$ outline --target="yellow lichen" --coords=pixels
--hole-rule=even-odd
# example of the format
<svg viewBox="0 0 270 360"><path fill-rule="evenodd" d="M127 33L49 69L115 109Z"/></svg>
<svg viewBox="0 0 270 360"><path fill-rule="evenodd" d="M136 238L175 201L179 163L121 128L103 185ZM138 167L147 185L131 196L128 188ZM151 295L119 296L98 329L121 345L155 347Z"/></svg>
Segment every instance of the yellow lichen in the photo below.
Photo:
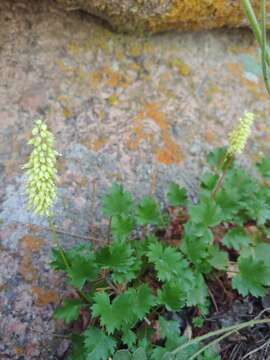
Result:
<svg viewBox="0 0 270 360"><path fill-rule="evenodd" d="M108 100L111 106L117 105L119 101L118 96L114 94L112 95L108 98Z"/></svg>
<svg viewBox="0 0 270 360"><path fill-rule="evenodd" d="M185 76L191 75L190 74L190 69L188 65L181 59L180 58L176 58L169 61L169 65L172 67L176 67L180 75Z"/></svg>

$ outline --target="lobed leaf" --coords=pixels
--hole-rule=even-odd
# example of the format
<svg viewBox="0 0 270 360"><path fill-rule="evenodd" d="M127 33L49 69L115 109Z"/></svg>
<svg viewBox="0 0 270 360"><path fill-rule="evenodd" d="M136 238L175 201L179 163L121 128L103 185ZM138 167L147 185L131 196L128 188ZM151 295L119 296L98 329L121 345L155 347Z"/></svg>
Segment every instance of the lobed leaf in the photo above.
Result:
<svg viewBox="0 0 270 360"><path fill-rule="evenodd" d="M80 289L82 289L86 281L92 280L92 281L96 279L97 275L97 267L95 262L91 261L88 260L80 256L78 256L72 263L70 267L70 269L68 269L68 273L71 279L71 284Z"/></svg>
<svg viewBox="0 0 270 360"><path fill-rule="evenodd" d="M249 246L251 243L251 239L245 231L243 227L238 226L236 227L231 229L227 232L222 241L224 245L228 247L228 248L232 248L238 251L239 251L243 248Z"/></svg>
<svg viewBox="0 0 270 360"><path fill-rule="evenodd" d="M158 298L160 303L166 306L167 310L170 311L179 311L185 304L186 297L184 292L183 291L179 282L167 282L160 291L159 289L158 292Z"/></svg>
<svg viewBox="0 0 270 360"><path fill-rule="evenodd" d="M221 209L211 197L205 196L200 200L199 204L191 206L189 209L190 220L196 224L201 224L207 227L209 227L217 225L223 220L223 216L222 211Z"/></svg>
<svg viewBox="0 0 270 360"><path fill-rule="evenodd" d="M107 193L104 196L102 200L102 210L104 214L111 217L113 216L117 216L125 214L128 214L131 210L133 206L133 202L132 195L124 190L123 186L116 183L114 183Z"/></svg>
<svg viewBox="0 0 270 360"><path fill-rule="evenodd" d="M258 260L252 256L248 257L240 257L238 260L239 270L239 274L234 276L232 279L232 284L233 288L237 290L241 295L246 296L250 293L256 297L264 295L266 291L265 286L270 285L270 267L265 264L263 260Z"/></svg>
<svg viewBox="0 0 270 360"><path fill-rule="evenodd" d="M64 322L69 323L73 321L78 319L82 305L82 303L80 299L65 299L63 305L57 308L54 312L54 316L56 319L66 321Z"/></svg>
<svg viewBox="0 0 270 360"><path fill-rule="evenodd" d="M182 188L178 185L177 184L172 182L169 187L169 190L167 196L170 205L171 205L175 207L182 206L186 204L187 198L187 193L186 189Z"/></svg>
<svg viewBox="0 0 270 360"><path fill-rule="evenodd" d="M137 220L139 225L161 225L162 223L162 217L160 209L156 201L151 197L145 197L138 206L137 211Z"/></svg>
<svg viewBox="0 0 270 360"><path fill-rule="evenodd" d="M84 343L87 353L86 360L106 360L113 354L116 347L116 343L115 339L110 336L108 336L101 330L95 327L89 327L84 333Z"/></svg>
<svg viewBox="0 0 270 360"><path fill-rule="evenodd" d="M183 259L183 257L179 251L175 248L168 246L164 247L161 243L155 242L157 243L151 243L148 248L147 256L149 261L153 263L157 272L158 279L162 281L169 281L180 276L187 269L188 265L187 261Z"/></svg>

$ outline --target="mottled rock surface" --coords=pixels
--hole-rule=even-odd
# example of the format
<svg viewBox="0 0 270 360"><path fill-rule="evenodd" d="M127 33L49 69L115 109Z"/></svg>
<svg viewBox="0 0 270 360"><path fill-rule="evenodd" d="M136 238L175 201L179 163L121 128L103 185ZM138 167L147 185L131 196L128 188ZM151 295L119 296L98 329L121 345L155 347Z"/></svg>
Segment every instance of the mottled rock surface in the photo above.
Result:
<svg viewBox="0 0 270 360"><path fill-rule="evenodd" d="M219 28L226 26L229 27L239 27L247 25L239 0L177 0L57 0L64 8L70 11L76 9L80 9L105 20L116 30L127 32L149 32L154 33L166 31L174 29L189 30L197 30ZM257 11L259 7L259 0L253 0L253 5ZM268 4L268 11L270 14L270 4Z"/></svg>
<svg viewBox="0 0 270 360"><path fill-rule="evenodd" d="M25 210L24 181L20 167L26 160L29 150L26 144L34 120L40 116L47 120L57 139L57 148L62 154L59 164L59 197L55 208L57 225L62 243L67 247L96 235L101 242L106 222L100 215L100 197L113 180L120 181L139 198L145 194L151 193L163 200L168 181L174 180L188 187L190 194L195 194L198 178L204 168L206 153L215 146L225 144L228 132L245 109L256 112L257 120L247 153L254 162L262 152L269 153L269 115L270 105L262 81L254 75L246 73L242 64L242 55L256 55L256 46L250 33L243 31L221 31L198 33L174 33L149 37L124 36L112 33L90 17L76 12L66 14L51 1L0 1L0 239L0 359L7 360L59 359L66 345L61 337L65 327L51 318L53 310L67 291L63 278L49 269L49 256L52 240L45 220L36 217Z"/></svg>

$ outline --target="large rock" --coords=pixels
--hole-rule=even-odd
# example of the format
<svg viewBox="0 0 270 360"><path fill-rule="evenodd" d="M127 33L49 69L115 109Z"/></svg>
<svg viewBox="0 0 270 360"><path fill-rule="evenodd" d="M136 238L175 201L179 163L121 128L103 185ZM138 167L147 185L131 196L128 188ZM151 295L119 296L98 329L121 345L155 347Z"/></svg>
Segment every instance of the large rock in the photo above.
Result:
<svg viewBox="0 0 270 360"><path fill-rule="evenodd" d="M56 0L69 10L80 9L88 12L107 21L115 30L130 32L136 31L159 32L175 29L187 30L192 28L192 30L218 28L226 26L231 27L239 27L247 24L240 4L240 0ZM253 3L258 9L259 0L254 0ZM270 14L270 4L268 4L268 9Z"/></svg>

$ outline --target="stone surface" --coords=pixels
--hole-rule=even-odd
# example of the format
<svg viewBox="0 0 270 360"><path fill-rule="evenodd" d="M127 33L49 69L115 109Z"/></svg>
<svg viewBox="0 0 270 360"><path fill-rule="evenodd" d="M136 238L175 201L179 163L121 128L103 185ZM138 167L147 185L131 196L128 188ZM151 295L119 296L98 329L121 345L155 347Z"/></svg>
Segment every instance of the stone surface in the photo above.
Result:
<svg viewBox="0 0 270 360"><path fill-rule="evenodd" d="M0 358L6 360L57 359L66 346L61 337L66 327L52 319L53 309L70 289L66 289L63 276L52 272L48 266L52 239L45 220L36 217L25 210L24 179L20 167L26 160L29 150L26 144L34 121L38 116L46 119L57 139L57 148L62 154L59 163L59 194L55 210L60 239L66 248L95 236L101 241L107 222L100 214L100 200L103 193L114 180L120 181L139 198L150 192L164 202L166 188L171 179L187 186L191 195L195 195L199 176L204 169L207 152L215 146L226 144L228 132L245 109L256 112L257 120L244 160L256 161L261 152L269 153L269 101L261 79L246 72L242 64L243 55L256 55L256 46L250 33L238 30L197 33L173 33L149 37L127 36L112 33L90 17L78 12L71 12L68 16L51 1L15 1L0 0L0 240Z"/></svg>
<svg viewBox="0 0 270 360"><path fill-rule="evenodd" d="M174 29L189 30L197 30L219 28L226 26L229 27L239 27L247 24L239 1L225 0L163 0L65 0L57 0L63 7L69 11L76 10L82 10L106 20L115 30L127 32L147 32L154 33L166 31ZM257 11L259 7L259 0L253 0L253 5ZM270 4L268 4L268 11L270 15Z"/></svg>

